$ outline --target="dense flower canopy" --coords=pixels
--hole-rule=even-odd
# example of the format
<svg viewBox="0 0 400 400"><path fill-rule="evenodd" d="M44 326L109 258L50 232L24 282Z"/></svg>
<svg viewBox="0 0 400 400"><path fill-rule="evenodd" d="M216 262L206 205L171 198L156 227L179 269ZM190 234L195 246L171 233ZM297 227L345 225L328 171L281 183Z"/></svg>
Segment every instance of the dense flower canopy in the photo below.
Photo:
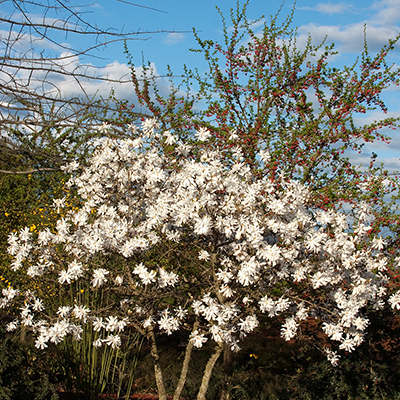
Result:
<svg viewBox="0 0 400 400"><path fill-rule="evenodd" d="M0 305L5 308L21 298L20 318L7 326L12 331L20 322L37 333L36 347L45 348L48 342L58 343L69 333L80 339L83 324L90 324L101 335L93 345L118 347L121 343L121 334L128 325L144 332L149 330L169 334L181 329L191 329L190 342L200 349L208 340L227 343L234 350L239 350L240 339L258 327L260 315L283 318L282 335L287 341L294 337L301 322L311 316L324 321L323 330L342 350L351 351L361 343L369 322L364 313L367 305L381 309L387 296L388 268L396 264L385 251L385 241L379 237L370 239L369 228L372 218L367 204L360 204L351 215L314 208L310 202L307 188L298 182L282 177L274 182L253 174L237 149L228 149L229 157L212 148L205 129L198 131L199 144L191 146L182 142L170 132L161 132L155 120L145 120L133 139L101 141L88 166L81 168L75 162L64 169L71 174L69 186L78 192L82 206L63 213L53 230L47 229L35 235L27 229L9 236L9 253L13 256L12 269L23 268L32 279L51 277L64 287L82 279L89 283L93 291L109 288L111 308L91 309L75 300L60 307L46 320L50 306L34 292L20 292L15 288L4 289ZM166 158L163 149L165 145L175 148L176 159ZM395 294L389 300L393 308L400 308L400 294ZM182 247L195 255L180 259L176 255ZM326 353L333 363L337 362L337 354L329 348ZM151 260L152 254L170 262L155 264ZM55 201L55 206L60 213L65 205L62 199ZM260 164L264 162L266 151L258 157ZM106 263L111 257L117 262Z"/></svg>

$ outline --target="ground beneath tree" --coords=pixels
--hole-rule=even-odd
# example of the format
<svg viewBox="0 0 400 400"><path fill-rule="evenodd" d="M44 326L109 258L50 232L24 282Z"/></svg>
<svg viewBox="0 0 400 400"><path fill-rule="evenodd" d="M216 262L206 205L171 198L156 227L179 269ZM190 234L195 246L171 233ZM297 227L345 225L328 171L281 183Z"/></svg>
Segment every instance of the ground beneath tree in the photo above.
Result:
<svg viewBox="0 0 400 400"><path fill-rule="evenodd" d="M59 400L85 400L88 398L84 396L86 395L76 393L58 392ZM138 394L134 394L129 397L130 400L159 400L159 395L152 393L140 393ZM97 396L99 400L108 400L117 399L116 395L110 395L105 394ZM172 400L174 396L168 396L167 399ZM118 398L119 400L126 399L122 396ZM182 398L181 398L181 400L186 400Z"/></svg>

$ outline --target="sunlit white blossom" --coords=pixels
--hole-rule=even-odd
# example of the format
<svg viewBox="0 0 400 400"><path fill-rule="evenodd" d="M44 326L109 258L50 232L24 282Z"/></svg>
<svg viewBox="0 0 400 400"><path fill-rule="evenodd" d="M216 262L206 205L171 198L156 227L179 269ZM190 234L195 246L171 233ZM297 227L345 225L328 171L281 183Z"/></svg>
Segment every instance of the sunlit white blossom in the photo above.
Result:
<svg viewBox="0 0 400 400"><path fill-rule="evenodd" d="M207 338L203 335L205 334L199 334L198 330L195 331L190 334L190 340L193 344L193 346L197 348L201 348L203 345L203 344L207 342Z"/></svg>
<svg viewBox="0 0 400 400"><path fill-rule="evenodd" d="M327 348L326 347L325 351L327 355L328 360L330 361L333 366L337 366L340 358L341 356L337 354L337 352Z"/></svg>
<svg viewBox="0 0 400 400"><path fill-rule="evenodd" d="M101 268L99 269L95 269L93 272L93 277L91 283L93 287L99 287L108 281L107 280L106 275L110 274L108 273L110 272L105 269Z"/></svg>
<svg viewBox="0 0 400 400"><path fill-rule="evenodd" d="M105 343L113 349L118 348L121 346L121 338L119 335L115 335L111 334L107 336L107 337L103 342Z"/></svg>
<svg viewBox="0 0 400 400"><path fill-rule="evenodd" d="M83 321L84 322L86 322L89 312L90 314L90 309L85 306L83 306L75 305L72 312L75 317L76 318Z"/></svg>

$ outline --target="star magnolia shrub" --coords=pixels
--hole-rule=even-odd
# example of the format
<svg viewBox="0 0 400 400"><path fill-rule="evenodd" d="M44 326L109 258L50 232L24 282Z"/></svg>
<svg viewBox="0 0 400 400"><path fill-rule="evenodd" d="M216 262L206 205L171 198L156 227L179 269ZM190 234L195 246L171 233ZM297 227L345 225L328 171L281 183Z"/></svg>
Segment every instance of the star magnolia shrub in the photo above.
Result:
<svg viewBox="0 0 400 400"><path fill-rule="evenodd" d="M49 342L57 344L69 333L79 340L83 324L90 324L100 335L93 345L119 347L124 330L134 328L146 335L151 342L158 390L161 398L166 398L155 337L160 334L170 335L179 330L188 330L188 343L181 378L175 396L178 400L184 383L191 351L213 342L216 348L207 365L198 398L204 398L213 366L225 345L236 351L240 350L240 340L253 331L259 324L260 317L283 318L281 336L290 341L295 335L300 323L310 316L323 321L323 330L339 350L352 351L362 342L369 321L363 313L367 305L382 308L386 299L387 271L396 262L385 253L385 242L381 237L369 238L369 225L373 222L367 204L360 204L354 209L352 221L344 214L313 207L306 187L294 180L281 179L274 181L252 174L239 152L228 149L229 155L213 150L204 130L197 132L201 145L191 147L174 139L170 143L176 154L175 162L164 156L161 150L168 132L160 132L155 120L145 120L135 139L119 140L103 139L86 167L81 169L75 162L65 169L72 174L68 184L80 195L81 206L68 212L54 227L34 234L27 229L9 236L9 252L13 257L11 269L25 268L31 279L57 279L61 287L84 281L90 283L93 291L106 290L110 306L96 310L65 296L65 305L54 310L34 292L20 292L15 288L4 289L1 307L8 307L22 301L19 320L8 325L10 331L20 323L34 331L38 348L46 348ZM339 356L333 346L326 352L334 365ZM400 307L400 294L394 294L389 300L393 307ZM56 206L62 208L62 200Z"/></svg>

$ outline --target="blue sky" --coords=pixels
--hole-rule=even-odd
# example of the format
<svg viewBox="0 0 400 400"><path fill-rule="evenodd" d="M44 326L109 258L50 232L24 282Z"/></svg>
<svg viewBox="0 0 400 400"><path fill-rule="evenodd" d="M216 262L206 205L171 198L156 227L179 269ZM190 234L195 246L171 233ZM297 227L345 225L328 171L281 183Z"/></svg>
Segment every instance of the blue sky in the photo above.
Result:
<svg viewBox="0 0 400 400"><path fill-rule="evenodd" d="M129 42L128 46L136 65L141 65L142 53L146 61L154 63L157 73L164 74L167 70L167 64L171 65L173 73L181 74L183 63L192 68L197 67L201 71L207 70L202 55L191 53L189 49L197 46L192 33L192 28L196 29L201 38L223 42L221 17L214 6L219 6L226 17L229 25L229 9L236 6L236 1L229 0L181 0L148 0L141 2L137 0L98 0L94 3L90 0L71 0L67 6L79 5L74 11L83 12L82 16L93 24L103 28L113 28L117 31L138 31L143 32ZM368 0L319 2L308 0L298 0L293 20L293 27L298 26L299 44L304 43L309 32L315 41L319 42L328 34L328 42L335 42L339 55L332 60L334 66L351 65L363 49L363 28L366 23L368 42L372 53L376 52L391 38L395 37L400 31L400 0ZM129 71L123 51L123 43L117 42L91 52L95 57L74 59L69 68L84 68L80 65L93 65L99 68L97 72L117 79L124 75L129 79ZM400 145L400 135L395 131L391 146L378 144L368 148L366 154L358 158L358 162L367 161L369 152L375 150L391 169L399 169ZM247 13L249 20L277 13L281 1L250 0ZM54 36L58 42L74 48L84 48L96 44L95 38L69 35L66 37L59 34ZM386 93L385 98L389 106L390 116L400 116L400 90L396 88ZM87 92L107 96L111 87L98 82L87 85ZM132 87L129 83L125 85L113 85L118 98L133 98ZM73 93L77 88L73 82L65 80L57 82L66 93ZM10 0L0 4L0 15L8 15L12 10ZM285 1L281 13L281 21L292 10L293 1ZM50 54L61 54L62 50L49 43L40 43ZM400 45L392 55L391 61L400 66ZM39 17L40 10L29 9L31 17ZM374 121L378 115L371 114L367 117ZM135 3L144 7L131 5L127 3ZM168 87L161 81L161 86ZM49 18L56 16L49 14Z"/></svg>
<svg viewBox="0 0 400 400"><path fill-rule="evenodd" d="M131 52L136 54L140 63L142 51L148 61L155 62L158 68L164 69L166 64L171 64L174 70L180 68L183 63L198 63L199 59L187 50L195 45L192 28L199 32L202 38L222 40L222 28L221 19L215 7L218 6L228 19L230 7L236 7L236 1L196 0L188 0L184 2L176 0L165 1L155 0L146 0L145 5L161 11L155 11L148 8L136 7L117 0L97 0L95 4L82 10L89 11L87 18L102 27L111 27L126 31L148 31L152 32L162 30L169 31L169 33L150 33L137 36L145 40L131 41L129 45ZM298 0L292 26L298 26L300 35L306 35L309 31L316 40L320 40L326 35L345 52L358 53L363 49L363 25L367 24L369 42L372 50L376 50L390 38L396 35L400 30L400 0L396 0L336 2L335 1L318 3L310 0ZM248 18L254 19L276 13L280 5L280 1L251 0L248 7ZM109 61L125 62L121 44L113 46L105 51ZM292 10L293 1L286 1L281 12L282 19Z"/></svg>
<svg viewBox="0 0 400 400"><path fill-rule="evenodd" d="M166 1L147 0L145 5L161 11L132 6L115 0L98 0L92 8L93 15L88 14L88 18L95 20L99 26L108 26L128 30L154 31L163 30L177 32L143 34L137 37L148 40L131 41L128 47L140 64L142 51L147 61L154 62L161 73L165 71L165 65L170 64L174 70L181 70L182 64L198 66L202 61L201 57L189 52L189 48L196 46L191 29L195 28L203 39L222 40L222 25L220 16L215 7L219 7L228 20L230 8L236 6L236 1L196 0L187 0L183 2L175 0ZM400 31L400 0L396 0L336 2L335 1L318 3L310 0L298 0L292 26L299 26L299 33L303 38L309 33L318 41L328 36L350 60L363 49L363 27L366 23L369 42L372 51L377 50ZM280 1L251 0L248 7L248 18L254 19L276 13L280 5ZM110 61L125 62L121 43L106 51ZM292 10L293 1L286 1L281 12L282 20Z"/></svg>

